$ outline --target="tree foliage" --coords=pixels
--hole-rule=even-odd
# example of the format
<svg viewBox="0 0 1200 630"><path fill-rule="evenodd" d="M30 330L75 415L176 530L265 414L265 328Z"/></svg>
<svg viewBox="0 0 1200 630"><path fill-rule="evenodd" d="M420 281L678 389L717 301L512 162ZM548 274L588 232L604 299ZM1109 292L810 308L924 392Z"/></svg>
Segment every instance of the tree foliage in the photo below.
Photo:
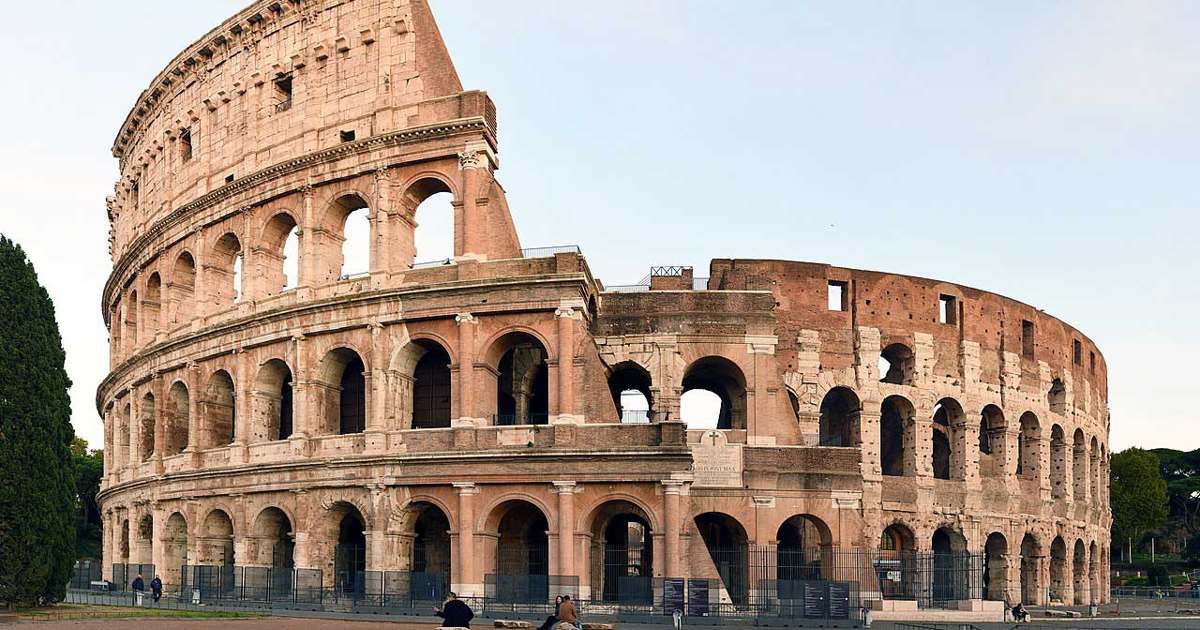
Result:
<svg viewBox="0 0 1200 630"><path fill-rule="evenodd" d="M101 517L96 500L103 471L103 450L89 450L86 440L77 437L72 441L71 448L75 476L76 516L76 558L100 558L102 547L102 530Z"/></svg>
<svg viewBox="0 0 1200 630"><path fill-rule="evenodd" d="M1186 557L1195 560L1200 560L1200 449L1188 452L1164 448L1151 450L1159 457L1162 477L1166 481L1169 504L1169 510L1167 524L1161 531L1155 533L1156 538L1169 542L1175 549L1182 549Z"/></svg>
<svg viewBox="0 0 1200 630"><path fill-rule="evenodd" d="M1160 460L1155 453L1137 448L1131 448L1114 454L1111 459L1111 507L1113 514L1113 533L1115 541L1125 541L1128 537L1138 542L1145 533L1164 524L1168 514L1167 484L1160 473Z"/></svg>
<svg viewBox="0 0 1200 630"><path fill-rule="evenodd" d="M65 369L65 356L52 302L20 246L0 235L0 364L0 603L8 605L34 605L61 600L70 576L75 550L75 472L70 449L73 433L70 423L69 381Z"/></svg>

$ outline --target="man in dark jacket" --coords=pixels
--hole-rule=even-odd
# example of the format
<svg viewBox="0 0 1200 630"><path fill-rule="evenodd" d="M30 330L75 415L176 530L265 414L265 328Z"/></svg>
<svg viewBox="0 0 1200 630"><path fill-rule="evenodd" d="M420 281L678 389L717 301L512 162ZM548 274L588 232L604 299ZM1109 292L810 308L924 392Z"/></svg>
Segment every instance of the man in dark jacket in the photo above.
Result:
<svg viewBox="0 0 1200 630"><path fill-rule="evenodd" d="M469 628L474 615L473 612L467 604L458 599L454 591L447 594L447 600L440 609L435 609L436 615L443 618L443 627L456 627Z"/></svg>
<svg viewBox="0 0 1200 630"><path fill-rule="evenodd" d="M152 593L153 601L158 602L162 595L163 585L161 579L156 575L151 581L150 585Z"/></svg>
<svg viewBox="0 0 1200 630"><path fill-rule="evenodd" d="M145 584L142 575L139 573L133 581L131 585L132 589L137 592L141 592L145 590Z"/></svg>

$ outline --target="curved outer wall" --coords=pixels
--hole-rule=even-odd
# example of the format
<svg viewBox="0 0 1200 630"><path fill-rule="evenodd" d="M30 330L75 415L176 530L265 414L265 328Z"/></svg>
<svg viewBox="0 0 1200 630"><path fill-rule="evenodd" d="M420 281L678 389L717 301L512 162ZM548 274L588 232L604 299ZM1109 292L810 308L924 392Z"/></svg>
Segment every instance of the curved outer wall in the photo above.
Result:
<svg viewBox="0 0 1200 630"><path fill-rule="evenodd" d="M143 93L113 143L122 174L109 205L114 268L101 300L111 339L111 371L96 393L105 428L105 474L101 493L107 578L115 565L154 564L171 589L183 564L319 568L322 586L342 585L357 553L357 569L441 573L460 594L482 594L489 574L533 571L561 577L583 597L604 598L614 592L605 560L610 549L644 549L635 569L642 575L715 578L735 600L739 589L713 559L715 546L887 549L967 552L986 554L987 599L1081 602L1107 599L1108 550L1106 365L1088 337L1036 309L986 292L931 280L786 261L714 260L706 288L694 289L689 269L660 271L643 291L605 290L575 248L522 249L499 182L495 109L485 92L463 90L424 0L256 2L181 53ZM449 264L415 265L414 237L428 197L443 191L453 196L454 258ZM724 399L720 429L692 431L678 421L685 392L704 388ZM345 223L364 212L370 225L368 272L344 275ZM641 418L621 410L621 390L641 391L651 410ZM865 595L886 596L887 585L859 575ZM891 357L897 371L880 375L880 354ZM542 536L512 525L543 520ZM288 238L298 243L296 261L284 255ZM845 297L830 309L831 282ZM532 549L517 562L506 548Z"/></svg>

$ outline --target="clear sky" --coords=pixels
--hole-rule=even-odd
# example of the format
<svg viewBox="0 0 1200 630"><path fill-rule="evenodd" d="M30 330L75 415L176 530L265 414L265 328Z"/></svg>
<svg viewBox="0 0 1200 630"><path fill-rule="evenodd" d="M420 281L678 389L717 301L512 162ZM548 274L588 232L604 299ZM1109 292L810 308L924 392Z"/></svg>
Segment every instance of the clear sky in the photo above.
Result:
<svg viewBox="0 0 1200 630"><path fill-rule="evenodd" d="M663 0L615 0L602 3L541 0L433 0L433 7L465 87L488 90L499 109L503 183L525 246L579 243L596 275L610 284L635 282L654 264L691 264L702 276L711 257L787 258L934 277L990 290L1036 305L1080 328L1099 344L1109 363L1114 450L1133 445L1200 448L1196 377L1200 217L1200 2L846 2ZM25 246L56 303L68 357L76 431L95 445L103 435L94 405L94 389L107 370L107 340L98 300L110 267L104 199L118 175L110 144L137 95L176 53L246 3L228 0L195 2L44 0L8 5L0 29L10 57L0 72L4 98L0 99L0 230Z"/></svg>

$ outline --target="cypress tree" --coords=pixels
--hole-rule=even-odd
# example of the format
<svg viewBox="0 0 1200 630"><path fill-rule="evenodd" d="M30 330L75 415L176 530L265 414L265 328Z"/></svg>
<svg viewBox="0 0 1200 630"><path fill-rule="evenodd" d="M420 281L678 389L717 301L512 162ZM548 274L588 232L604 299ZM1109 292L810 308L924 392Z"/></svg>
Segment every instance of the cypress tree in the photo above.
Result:
<svg viewBox="0 0 1200 630"><path fill-rule="evenodd" d="M19 246L0 234L0 604L10 607L48 604L62 599L72 570L75 541L74 470L70 450L73 435L64 352L52 302L46 290L39 283L34 268Z"/></svg>

